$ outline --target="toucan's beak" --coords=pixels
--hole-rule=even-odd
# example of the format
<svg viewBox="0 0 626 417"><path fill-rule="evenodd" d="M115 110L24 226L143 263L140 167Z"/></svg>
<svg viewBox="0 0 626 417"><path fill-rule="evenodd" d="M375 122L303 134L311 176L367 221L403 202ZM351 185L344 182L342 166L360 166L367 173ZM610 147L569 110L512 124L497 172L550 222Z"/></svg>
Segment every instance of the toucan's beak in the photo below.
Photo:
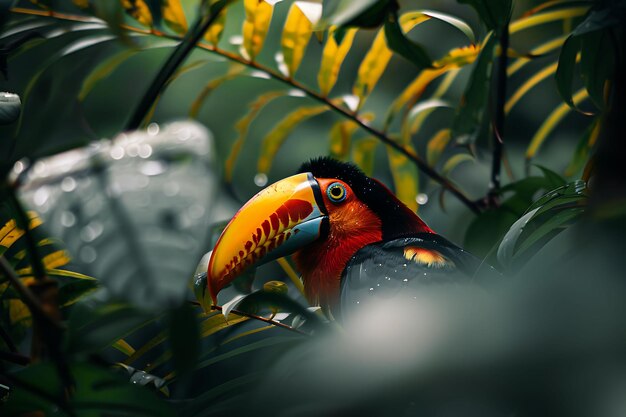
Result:
<svg viewBox="0 0 626 417"><path fill-rule="evenodd" d="M249 266L256 266L292 253L314 241L327 232L328 220L319 185L311 173L303 173L286 178L271 185L259 192L240 209L223 231L214 248L209 262L207 279L209 291L215 305L217 302L217 294Z"/></svg>

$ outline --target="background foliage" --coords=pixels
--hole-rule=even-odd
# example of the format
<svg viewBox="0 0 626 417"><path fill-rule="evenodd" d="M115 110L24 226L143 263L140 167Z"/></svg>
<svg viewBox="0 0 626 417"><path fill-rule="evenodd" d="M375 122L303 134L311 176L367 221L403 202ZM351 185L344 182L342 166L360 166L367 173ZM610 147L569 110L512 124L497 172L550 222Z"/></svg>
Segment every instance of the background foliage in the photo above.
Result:
<svg viewBox="0 0 626 417"><path fill-rule="evenodd" d="M623 379L623 321L620 308L626 178L623 157L625 4L619 0L492 1L484 0L434 1L100 0L20 0L1 3L0 70L4 77L0 103L0 192L0 302L2 415L212 415L261 413L419 415L449 410L464 413L571 414L577 397L585 405L573 414L624 407L605 392L621 392L607 375ZM261 287L252 287L253 272L239 279L219 306L211 306L204 292L206 257L197 265L237 206L266 184L293 173L304 160L323 154L350 161L387 183L404 203L419 213L432 228L500 269L508 278L492 304L472 292L434 295L417 319L401 305L386 305L348 332L347 342L302 295L302 285L288 258L260 268ZM366 350L361 362L340 352L381 344L416 348L396 352L401 368ZM585 381L598 373L607 386L580 396L586 384L564 383L567 368ZM368 386L362 370L385 376ZM543 377L540 384L529 383L528 369ZM448 348L464 344L473 339L461 356ZM384 332L388 320L402 332ZM432 323L440 323L444 333L431 332ZM432 340L432 352L416 340ZM577 320L592 312L595 321Z"/></svg>

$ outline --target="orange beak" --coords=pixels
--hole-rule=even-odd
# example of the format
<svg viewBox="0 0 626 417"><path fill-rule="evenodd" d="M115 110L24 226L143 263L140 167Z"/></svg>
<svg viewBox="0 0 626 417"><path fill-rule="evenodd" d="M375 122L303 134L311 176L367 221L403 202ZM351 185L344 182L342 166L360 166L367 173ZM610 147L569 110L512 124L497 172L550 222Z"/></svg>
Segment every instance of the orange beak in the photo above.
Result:
<svg viewBox="0 0 626 417"><path fill-rule="evenodd" d="M207 277L207 285L214 304L217 304L217 294L246 269L290 254L318 239L328 231L328 218L325 211L319 185L310 173L302 173L281 180L265 188L249 200L235 215L223 231L214 248L209 263Z"/></svg>

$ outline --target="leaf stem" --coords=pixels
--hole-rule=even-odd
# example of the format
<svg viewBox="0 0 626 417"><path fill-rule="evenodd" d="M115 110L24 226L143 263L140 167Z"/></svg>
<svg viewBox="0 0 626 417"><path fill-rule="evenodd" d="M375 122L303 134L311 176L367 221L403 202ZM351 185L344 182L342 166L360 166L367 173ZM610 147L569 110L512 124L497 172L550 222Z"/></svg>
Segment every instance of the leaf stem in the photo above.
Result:
<svg viewBox="0 0 626 417"><path fill-rule="evenodd" d="M303 335L309 336L309 334L298 329L272 319L259 316L254 314L248 313L233 309L230 313L246 317L264 322L296 333ZM214 305L210 308L214 310L222 311L223 307Z"/></svg>
<svg viewBox="0 0 626 417"><path fill-rule="evenodd" d="M498 61L496 92L496 99L495 120L493 124L493 152L491 174L491 180L489 185L488 198L488 203L492 206L497 205L497 198L501 185L501 170L503 154L504 139L503 139L505 123L505 108L506 102L507 80L508 55L509 41L509 26L507 22L501 30L499 39L500 51L500 55Z"/></svg>
<svg viewBox="0 0 626 417"><path fill-rule="evenodd" d="M481 212L480 204L472 200L461 191L457 186L431 167L418 155L413 151L393 140L384 132L371 126L368 121L360 117L355 113L341 107L332 100L316 92L299 82L257 62L248 60L231 52L226 51L212 45L197 42L192 46L211 52L229 60L264 72L272 78L289 86L300 90L313 99L322 103L341 116L352 121L365 131L405 156L410 160L425 174L451 193L473 212L477 214ZM12 8L12 12L22 14L30 14L72 21L93 21L93 18L86 16L67 15L54 12L46 15L30 9L22 8ZM181 40L180 36L172 35L156 30L148 30L126 25L121 25L128 31L175 40ZM140 111L139 106L126 127L138 126L142 122L136 120L150 107L143 111L143 103ZM163 75L158 75L159 80L166 81L170 78ZM170 57L178 56L176 50ZM142 101L148 103L147 97Z"/></svg>

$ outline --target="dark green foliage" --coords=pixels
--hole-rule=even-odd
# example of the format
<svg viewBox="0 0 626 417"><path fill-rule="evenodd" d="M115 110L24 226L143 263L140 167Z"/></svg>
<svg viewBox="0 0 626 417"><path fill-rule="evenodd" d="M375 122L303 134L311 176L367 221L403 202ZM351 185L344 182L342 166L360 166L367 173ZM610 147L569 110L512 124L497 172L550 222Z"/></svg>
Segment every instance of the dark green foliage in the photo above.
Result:
<svg viewBox="0 0 626 417"><path fill-rule="evenodd" d="M3 76L0 97L0 254L10 268L0 271L0 415L118 416L357 415L427 416L432 415L563 415L621 409L605 397L622 398L623 362L624 323L623 250L624 201L596 194L594 159L597 152L614 153L615 130L606 130L607 120L626 120L614 98L624 56L626 4L620 0L543 2L532 9L512 0L460 0L449 7L453 15L423 9L422 2L327 0L316 2L245 2L225 0L182 1L179 10L192 23L188 31L173 29L169 20L178 0L134 0L128 3L148 14L144 24L119 0L0 1L0 71ZM495 286L427 285L408 306L393 300L375 300L361 318L343 327L307 301L290 261L249 269L221 294L215 307L206 289L207 253L216 243L228 216L261 186L293 173L301 162L324 153L329 130L342 158L350 160L391 186L412 207L438 231L478 257L477 279L488 263L505 273ZM202 149L187 147L199 125L168 122L190 114L212 129ZM504 111L506 99L529 80L536 81L512 112ZM286 15L295 12L302 25L312 29L300 34L284 31ZM400 27L400 18L415 11L421 18L413 31ZM24 303L30 293L49 316L47 321ZM456 8L479 16L473 27L456 17ZM302 54L302 64L296 74L285 71L286 61ZM533 137L558 138L540 154ZM485 139L507 119L497 147ZM616 189L626 189L618 174L600 178ZM445 213L433 200L451 190ZM541 161L529 174L519 166L534 157ZM596 117L581 118L564 105L588 115L587 95ZM556 74L541 71L559 55ZM36 224L28 210L36 210L45 223ZM454 117L433 108L457 108ZM565 109L548 120L556 105ZM499 174L502 161L512 173ZM126 145L140 135L137 148Z"/></svg>
<svg viewBox="0 0 626 417"><path fill-rule="evenodd" d="M425 50L419 45L407 38L402 31L402 29L398 21L398 17L396 13L390 13L389 18L384 22L385 35L388 47L396 53L415 64L420 69L428 68L432 67L432 61Z"/></svg>

